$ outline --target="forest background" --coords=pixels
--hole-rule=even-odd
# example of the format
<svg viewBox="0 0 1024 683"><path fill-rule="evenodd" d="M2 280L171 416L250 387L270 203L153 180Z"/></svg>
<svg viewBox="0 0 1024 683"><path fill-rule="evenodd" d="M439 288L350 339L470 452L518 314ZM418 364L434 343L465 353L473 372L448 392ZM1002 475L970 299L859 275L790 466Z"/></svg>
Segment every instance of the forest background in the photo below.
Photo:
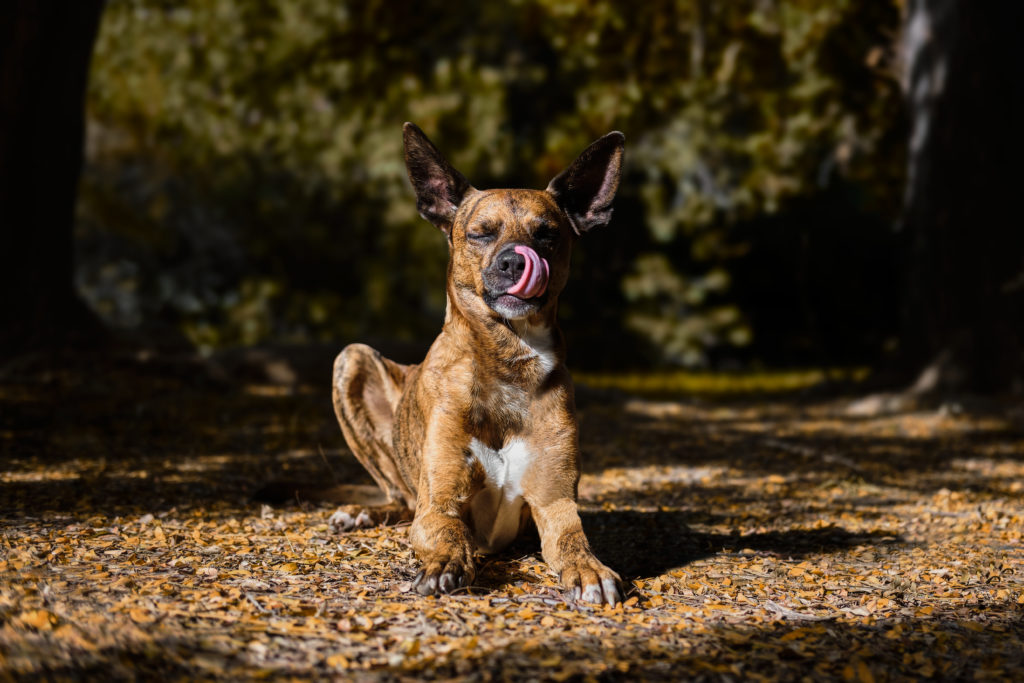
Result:
<svg viewBox="0 0 1024 683"><path fill-rule="evenodd" d="M902 14L897 2L654 2L641 4L552 2L468 3L457 12L447 3L284 1L171 3L143 0L108 5L97 41L88 95L88 150L77 220L78 286L94 308L115 325L167 325L201 348L273 343L296 344L388 338L423 346L437 333L444 311L445 240L417 215L402 160L400 128L405 119L418 123L477 187L542 187L590 141L614 128L627 136L627 169L612 225L580 243L561 313L575 368L623 370L672 366L732 368L761 364L846 366L876 361L898 341L899 273L908 119L895 58Z"/></svg>

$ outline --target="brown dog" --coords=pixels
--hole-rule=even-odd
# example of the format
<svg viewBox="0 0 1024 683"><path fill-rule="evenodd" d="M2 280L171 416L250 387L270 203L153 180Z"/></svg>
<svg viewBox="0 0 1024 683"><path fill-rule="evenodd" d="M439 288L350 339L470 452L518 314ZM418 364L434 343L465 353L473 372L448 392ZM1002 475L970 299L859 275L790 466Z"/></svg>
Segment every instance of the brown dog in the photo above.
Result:
<svg viewBox="0 0 1024 683"><path fill-rule="evenodd" d="M557 297L567 282L571 248L580 235L609 221L620 174L625 136L614 131L590 145L573 164L551 181L546 190L476 190L441 155L418 127L404 124L405 159L421 215L443 231L448 240L447 307L443 329L420 365L399 365L360 343L346 347L335 360L333 383L334 408L349 447L391 501L379 507L341 509L333 519L346 528L406 519L415 510L409 536L423 567L413 586L426 596L470 585L475 575L473 551L493 552L509 544L532 518L540 534L543 556L575 600L614 604L620 599L617 574L593 557L576 508L580 470L573 388L565 363L564 341L556 322Z"/></svg>

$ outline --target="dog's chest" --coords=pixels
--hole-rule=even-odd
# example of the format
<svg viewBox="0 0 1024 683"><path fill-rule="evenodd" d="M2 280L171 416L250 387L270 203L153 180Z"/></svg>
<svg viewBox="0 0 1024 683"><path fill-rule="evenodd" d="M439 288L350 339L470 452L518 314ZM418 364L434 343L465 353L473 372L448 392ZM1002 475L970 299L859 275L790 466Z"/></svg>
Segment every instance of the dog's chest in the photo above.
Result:
<svg viewBox="0 0 1024 683"><path fill-rule="evenodd" d="M522 480L526 471L533 459L533 455L523 440L513 439L499 449L490 448L474 438L470 445L471 458L482 467L484 474L484 486L471 500L470 507L474 537L479 550L486 553L498 551L515 539L520 529L523 505Z"/></svg>

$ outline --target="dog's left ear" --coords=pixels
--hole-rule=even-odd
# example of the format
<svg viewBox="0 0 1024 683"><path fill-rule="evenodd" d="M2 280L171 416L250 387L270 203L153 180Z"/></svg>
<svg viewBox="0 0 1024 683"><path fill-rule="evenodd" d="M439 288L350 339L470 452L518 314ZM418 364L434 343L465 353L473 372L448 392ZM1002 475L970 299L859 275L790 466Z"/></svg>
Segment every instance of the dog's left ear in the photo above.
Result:
<svg viewBox="0 0 1024 683"><path fill-rule="evenodd" d="M620 180L625 137L622 132L612 131L587 147L573 163L549 183L546 191L552 195L567 214L576 233L580 235L594 228L609 223L612 213L612 205Z"/></svg>
<svg viewBox="0 0 1024 683"><path fill-rule="evenodd" d="M473 189L467 179L448 162L422 131L414 123L406 122L403 127L403 136L407 171L417 197L417 209L422 216L444 232L450 239L453 222L456 212L466 194Z"/></svg>

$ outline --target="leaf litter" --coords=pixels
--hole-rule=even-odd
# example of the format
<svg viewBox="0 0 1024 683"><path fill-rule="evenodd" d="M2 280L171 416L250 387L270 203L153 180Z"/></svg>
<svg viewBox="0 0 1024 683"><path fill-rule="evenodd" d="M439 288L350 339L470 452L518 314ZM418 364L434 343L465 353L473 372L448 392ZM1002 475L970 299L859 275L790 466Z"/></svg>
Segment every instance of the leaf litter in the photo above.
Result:
<svg viewBox="0 0 1024 683"><path fill-rule="evenodd" d="M415 563L403 525L338 533L328 523L335 506L297 497L267 505L253 496L267 482L369 483L338 434L324 386L202 380L171 368L124 360L95 370L8 373L0 388L0 678L222 679L334 677L357 680L442 678L567 680L640 679L751 680L808 677L867 682L926 678L1024 680L1024 435L1015 406L999 403L982 410L915 409L900 413L852 414L843 400L654 400L581 390L581 433L584 468L579 493L585 528L599 558L623 574L628 599L613 609L568 601L542 561L535 535L497 556L481 557L476 585L450 596L423 598L409 591Z"/></svg>

